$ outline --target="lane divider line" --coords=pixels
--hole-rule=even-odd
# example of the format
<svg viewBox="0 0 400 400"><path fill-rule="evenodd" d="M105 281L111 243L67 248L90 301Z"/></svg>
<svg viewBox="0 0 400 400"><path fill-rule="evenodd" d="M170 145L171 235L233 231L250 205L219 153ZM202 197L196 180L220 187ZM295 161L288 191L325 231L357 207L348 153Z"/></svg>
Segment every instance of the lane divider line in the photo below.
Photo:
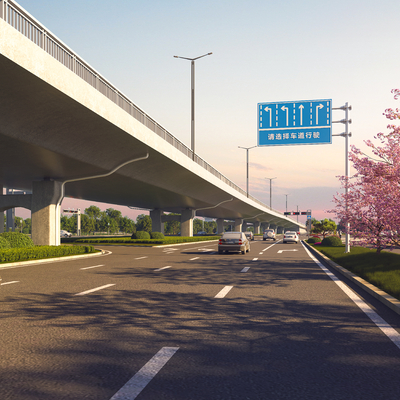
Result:
<svg viewBox="0 0 400 400"><path fill-rule="evenodd" d="M201 257L193 257L195 258L191 258L190 261L196 260L200 258Z"/></svg>
<svg viewBox="0 0 400 400"><path fill-rule="evenodd" d="M282 240L280 240L274 243L270 246L263 250L262 251L264 252L271 248L272 247L280 242Z"/></svg>
<svg viewBox="0 0 400 400"><path fill-rule="evenodd" d="M251 268L249 267L245 267L240 271L242 272L246 272Z"/></svg>
<svg viewBox="0 0 400 400"><path fill-rule="evenodd" d="M258 259L259 258L255 258L251 261L257 261Z"/></svg>
<svg viewBox="0 0 400 400"><path fill-rule="evenodd" d="M320 262L316 259L302 242L303 249L304 248L311 259L330 277L351 300L361 309L390 340L400 349L400 334L396 330L374 311L356 294L343 282Z"/></svg>
<svg viewBox="0 0 400 400"><path fill-rule="evenodd" d="M167 266L153 270L156 272L166 269L171 268L171 266Z"/></svg>
<svg viewBox="0 0 400 400"><path fill-rule="evenodd" d="M114 284L108 284L106 285L92 289L76 294L74 295L79 296L84 295L100 290L116 285Z"/></svg>
<svg viewBox="0 0 400 400"><path fill-rule="evenodd" d="M224 298L229 292L233 287L234 286L226 286L214 297L217 298Z"/></svg>
<svg viewBox="0 0 400 400"><path fill-rule="evenodd" d="M142 256L144 257L140 257L133 259L135 260L139 260L148 258L148 256Z"/></svg>
<svg viewBox="0 0 400 400"><path fill-rule="evenodd" d="M13 283L18 283L21 281L11 281L9 282L5 282L0 284L0 286L4 285L15 284Z"/></svg>
<svg viewBox="0 0 400 400"><path fill-rule="evenodd" d="M134 400L172 357L179 349L179 347L164 347L154 356L121 388L118 392L114 394L110 400Z"/></svg>
<svg viewBox="0 0 400 400"><path fill-rule="evenodd" d="M81 270L85 270L89 269L96 268L104 266L105 265L98 265L94 266L81 268L79 269Z"/></svg>

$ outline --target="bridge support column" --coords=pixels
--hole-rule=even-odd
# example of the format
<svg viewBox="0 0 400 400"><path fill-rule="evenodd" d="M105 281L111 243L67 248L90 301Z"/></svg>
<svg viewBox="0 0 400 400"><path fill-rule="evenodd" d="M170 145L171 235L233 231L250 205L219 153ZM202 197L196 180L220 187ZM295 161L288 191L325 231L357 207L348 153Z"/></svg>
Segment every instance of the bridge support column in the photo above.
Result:
<svg viewBox="0 0 400 400"><path fill-rule="evenodd" d="M277 234L282 234L284 230L284 228L279 226L277 226L276 231Z"/></svg>
<svg viewBox="0 0 400 400"><path fill-rule="evenodd" d="M243 219L239 218L237 218L235 219L234 230L236 232L241 232L242 230Z"/></svg>
<svg viewBox="0 0 400 400"><path fill-rule="evenodd" d="M247 230L247 225L248 225L246 221L243 221L242 223L242 227L241 231L244 232L248 231Z"/></svg>
<svg viewBox="0 0 400 400"><path fill-rule="evenodd" d="M253 223L254 229L254 234L260 234L260 227L261 223L259 222L255 222Z"/></svg>
<svg viewBox="0 0 400 400"><path fill-rule="evenodd" d="M32 210L32 239L35 245L59 245L59 233L57 227L56 220L60 218L60 216L56 215L57 207L57 203L61 194L61 182L45 180L45 181L33 182L32 201L31 212Z"/></svg>
<svg viewBox="0 0 400 400"><path fill-rule="evenodd" d="M222 218L217 218L217 233L220 234L224 232L224 219Z"/></svg>
<svg viewBox="0 0 400 400"><path fill-rule="evenodd" d="M163 223L161 218L163 213L163 211L159 209L155 209L150 211L150 217L152 221L152 231L155 232L160 232L164 234L164 223Z"/></svg>
<svg viewBox="0 0 400 400"><path fill-rule="evenodd" d="M193 219L195 215L195 211L190 209L183 209L181 215L181 236L193 236Z"/></svg>

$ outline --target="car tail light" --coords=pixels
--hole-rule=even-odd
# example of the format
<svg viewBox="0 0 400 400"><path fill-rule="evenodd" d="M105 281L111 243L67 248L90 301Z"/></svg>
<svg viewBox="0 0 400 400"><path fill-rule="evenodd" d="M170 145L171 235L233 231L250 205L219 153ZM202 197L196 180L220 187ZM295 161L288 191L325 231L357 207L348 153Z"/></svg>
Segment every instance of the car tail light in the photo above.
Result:
<svg viewBox="0 0 400 400"><path fill-rule="evenodd" d="M219 239L219 244L222 244L222 239Z"/></svg>
<svg viewBox="0 0 400 400"><path fill-rule="evenodd" d="M238 244L241 245L243 244L242 239L239 239L239 240Z"/></svg>

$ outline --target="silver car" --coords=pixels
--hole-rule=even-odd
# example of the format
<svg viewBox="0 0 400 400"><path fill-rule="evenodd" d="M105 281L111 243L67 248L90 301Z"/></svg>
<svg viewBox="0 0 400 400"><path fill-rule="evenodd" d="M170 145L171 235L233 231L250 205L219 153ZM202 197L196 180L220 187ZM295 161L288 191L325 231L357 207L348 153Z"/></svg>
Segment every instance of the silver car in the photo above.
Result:
<svg viewBox="0 0 400 400"><path fill-rule="evenodd" d="M263 240L266 241L267 239L271 239L275 241L276 241L276 235L274 229L266 229L263 233Z"/></svg>
<svg viewBox="0 0 400 400"><path fill-rule="evenodd" d="M218 248L218 253L221 254L225 251L226 252L234 251L235 252L240 252L243 254L250 251L250 242L246 236L243 232L225 232L221 237L219 241Z"/></svg>

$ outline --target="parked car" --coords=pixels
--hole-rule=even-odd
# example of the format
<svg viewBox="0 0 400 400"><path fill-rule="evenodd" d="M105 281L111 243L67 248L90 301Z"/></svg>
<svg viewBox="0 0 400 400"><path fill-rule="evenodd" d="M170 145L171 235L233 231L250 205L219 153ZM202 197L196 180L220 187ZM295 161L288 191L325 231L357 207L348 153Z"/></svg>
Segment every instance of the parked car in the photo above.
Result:
<svg viewBox="0 0 400 400"><path fill-rule="evenodd" d="M72 235L71 233L65 230L60 230L60 237L71 237Z"/></svg>
<svg viewBox="0 0 400 400"><path fill-rule="evenodd" d="M299 237L297 233L293 231L288 231L284 233L283 239L283 243L293 242L298 243L299 239Z"/></svg>
<svg viewBox="0 0 400 400"><path fill-rule="evenodd" d="M245 232L244 232L249 241L255 240L254 239L254 235L252 231L247 231Z"/></svg>
<svg viewBox="0 0 400 400"><path fill-rule="evenodd" d="M267 239L271 239L275 241L276 241L276 234L274 229L268 229L263 232L263 240L266 241Z"/></svg>
<svg viewBox="0 0 400 400"><path fill-rule="evenodd" d="M250 242L246 236L243 232L225 232L221 237L219 241L218 248L218 253L221 254L225 251L228 252L232 251L236 252L240 252L243 254L250 251Z"/></svg>

